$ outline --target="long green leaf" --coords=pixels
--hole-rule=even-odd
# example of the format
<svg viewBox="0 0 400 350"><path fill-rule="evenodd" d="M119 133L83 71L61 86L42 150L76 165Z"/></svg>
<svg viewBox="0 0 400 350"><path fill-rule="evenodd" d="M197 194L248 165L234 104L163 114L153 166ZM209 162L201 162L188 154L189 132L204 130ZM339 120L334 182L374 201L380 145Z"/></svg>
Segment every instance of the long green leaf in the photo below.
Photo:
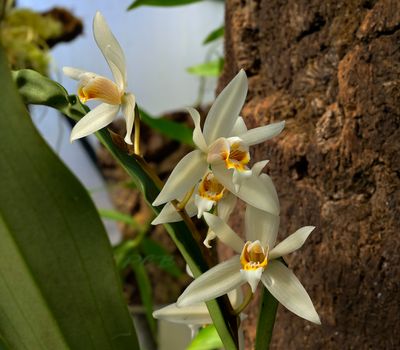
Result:
<svg viewBox="0 0 400 350"><path fill-rule="evenodd" d="M156 336L156 322L152 315L153 311L153 299L151 283L144 264L144 259L139 255L137 256L141 258L141 263L131 263L132 270L133 270L139 291L141 301L144 307L147 320L153 335Z"/></svg>
<svg viewBox="0 0 400 350"><path fill-rule="evenodd" d="M0 48L0 77L2 85L0 92L0 147L1 151L0 166L0 336L10 349L17 350L45 349L52 350L90 350L130 350L139 348L132 322L122 295L122 291L106 233L94 206L85 189L51 150L36 130L13 84L4 53ZM60 106L57 98L48 103Z"/></svg>
<svg viewBox="0 0 400 350"><path fill-rule="evenodd" d="M219 59L212 61L189 67L187 69L188 72L195 75L205 77L218 77L222 72L223 67L224 63L224 59L223 58L219 58Z"/></svg>
<svg viewBox="0 0 400 350"><path fill-rule="evenodd" d="M271 342L275 319L278 306L278 302L270 293L264 286L263 288L261 299L261 304L259 313L259 317L257 325L256 342L255 346L255 350L268 350Z"/></svg>
<svg viewBox="0 0 400 350"><path fill-rule="evenodd" d="M201 1L202 0L136 0L129 6L127 10L132 10L141 6L160 6L164 7L179 6L186 5Z"/></svg>
<svg viewBox="0 0 400 350"><path fill-rule="evenodd" d="M217 28L207 35L203 42L203 45L205 45L214 41L224 36L224 25L221 25L223 26Z"/></svg>
<svg viewBox="0 0 400 350"><path fill-rule="evenodd" d="M53 107L49 101L54 100L60 101L64 99L65 103L61 106L58 104L56 108L69 117L75 120L79 120L87 111L85 107L81 105L78 99L73 95L68 95L64 88L57 83L37 73L27 70L22 70L14 73L14 78L21 94L22 94L26 103L44 104ZM105 128L96 133L96 135L102 144L107 148L111 155L115 158L131 177L143 195L149 205L154 201L160 190L159 186L155 182L142 166L140 159L129 155L115 145L109 133ZM198 244L193 237L189 228L184 222L178 222L165 225L167 231L185 259L189 266L195 277L208 270L208 265ZM237 349L237 321L235 317L229 315L229 299L225 296L206 303L216 328L224 344L226 350ZM31 85L37 85L37 80L43 80L43 85L47 96L38 98L38 91ZM157 216L161 210L161 207L152 207ZM39 102L40 98L44 102Z"/></svg>
<svg viewBox="0 0 400 350"><path fill-rule="evenodd" d="M210 325L202 329L198 333L187 348L187 350L208 350L219 349L223 347L223 344L220 338L214 325Z"/></svg>

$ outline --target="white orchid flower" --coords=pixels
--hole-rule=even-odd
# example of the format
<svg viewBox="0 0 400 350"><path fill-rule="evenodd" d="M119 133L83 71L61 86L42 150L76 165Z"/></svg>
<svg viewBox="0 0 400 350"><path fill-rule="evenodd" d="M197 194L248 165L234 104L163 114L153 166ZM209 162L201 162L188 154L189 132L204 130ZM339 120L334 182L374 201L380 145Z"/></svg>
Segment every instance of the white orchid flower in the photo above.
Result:
<svg viewBox="0 0 400 350"><path fill-rule="evenodd" d="M94 17L93 26L93 32L96 43L104 56L112 72L115 82L107 78L97 74L80 69L69 67L63 67L64 74L73 79L79 81L78 96L83 103L93 99L103 102L79 120L72 130L70 138L71 141L84 137L101 129L111 123L116 117L121 108L126 121L126 130L125 142L132 145L131 136L134 123L135 97L132 93L126 91L127 86L125 57L121 47L109 28L104 18L99 11Z"/></svg>
<svg viewBox="0 0 400 350"><path fill-rule="evenodd" d="M279 217L262 211L247 205L245 221L246 231L246 243L221 219L209 213L204 214L205 219L211 229L221 241L228 245L240 254L214 267L192 282L178 299L177 306L182 307L210 300L220 296L248 282L254 294L260 280L275 298L290 311L305 319L320 325L320 319L307 292L292 271L281 262L279 258L300 248L315 227L309 226L301 228L274 247L279 225Z"/></svg>
<svg viewBox="0 0 400 350"><path fill-rule="evenodd" d="M182 197L197 184L209 168L220 184L241 199L259 209L278 214L279 208L274 207L269 199L271 195L261 184L257 176L253 175L251 170L247 166L250 160L249 147L267 140L279 134L284 127L284 122L277 123L249 130L248 131L243 120L239 115L247 94L247 78L245 73L242 69L219 95L208 113L202 132L200 125L200 114L193 108L188 109L193 119L195 126L193 133L193 140L197 149L191 152L180 161L172 172L165 185L152 205L157 206Z"/></svg>

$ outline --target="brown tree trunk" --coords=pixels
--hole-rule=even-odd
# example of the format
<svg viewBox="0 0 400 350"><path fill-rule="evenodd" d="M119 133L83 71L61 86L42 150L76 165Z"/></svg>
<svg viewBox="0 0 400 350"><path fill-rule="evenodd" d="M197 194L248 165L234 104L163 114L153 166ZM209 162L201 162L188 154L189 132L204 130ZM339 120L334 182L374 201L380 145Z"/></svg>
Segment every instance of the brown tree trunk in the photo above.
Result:
<svg viewBox="0 0 400 350"><path fill-rule="evenodd" d="M249 127L282 120L287 120L285 132L273 141L256 147L252 155L254 160L270 159L268 170L275 182L281 201L281 239L303 225L318 226L301 250L287 258L288 262L308 291L322 319L322 326L314 326L280 307L273 340L273 349L400 349L399 327L400 227L400 154L400 0L281 0L226 0L226 64L220 82L220 89L243 67L249 76L249 94L243 113ZM252 348L251 341L254 337L257 308L253 308L247 323L248 349Z"/></svg>

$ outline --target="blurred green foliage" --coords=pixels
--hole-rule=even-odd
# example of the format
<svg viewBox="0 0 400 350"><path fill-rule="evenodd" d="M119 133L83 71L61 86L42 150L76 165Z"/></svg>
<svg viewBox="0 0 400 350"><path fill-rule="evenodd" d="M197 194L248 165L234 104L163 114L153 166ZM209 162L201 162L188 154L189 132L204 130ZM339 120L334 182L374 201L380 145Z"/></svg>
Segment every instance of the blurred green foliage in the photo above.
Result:
<svg viewBox="0 0 400 350"><path fill-rule="evenodd" d="M5 15L4 19L0 24L0 33L2 45L5 48L8 61L12 69L19 69L28 68L33 69L43 74L47 75L50 61L49 50L46 40L62 35L62 24L53 18L44 16L29 9L10 9Z"/></svg>

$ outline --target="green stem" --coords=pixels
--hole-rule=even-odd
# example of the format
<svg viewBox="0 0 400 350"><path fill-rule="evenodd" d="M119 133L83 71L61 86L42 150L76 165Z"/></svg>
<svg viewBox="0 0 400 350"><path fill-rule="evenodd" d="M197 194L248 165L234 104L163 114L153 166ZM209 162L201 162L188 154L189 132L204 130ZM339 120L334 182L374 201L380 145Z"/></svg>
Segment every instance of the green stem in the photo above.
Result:
<svg viewBox="0 0 400 350"><path fill-rule="evenodd" d="M264 286L261 299L261 305L260 309L258 322L257 327L256 339L255 350L269 350L272 337L276 314L278 306L278 302Z"/></svg>

